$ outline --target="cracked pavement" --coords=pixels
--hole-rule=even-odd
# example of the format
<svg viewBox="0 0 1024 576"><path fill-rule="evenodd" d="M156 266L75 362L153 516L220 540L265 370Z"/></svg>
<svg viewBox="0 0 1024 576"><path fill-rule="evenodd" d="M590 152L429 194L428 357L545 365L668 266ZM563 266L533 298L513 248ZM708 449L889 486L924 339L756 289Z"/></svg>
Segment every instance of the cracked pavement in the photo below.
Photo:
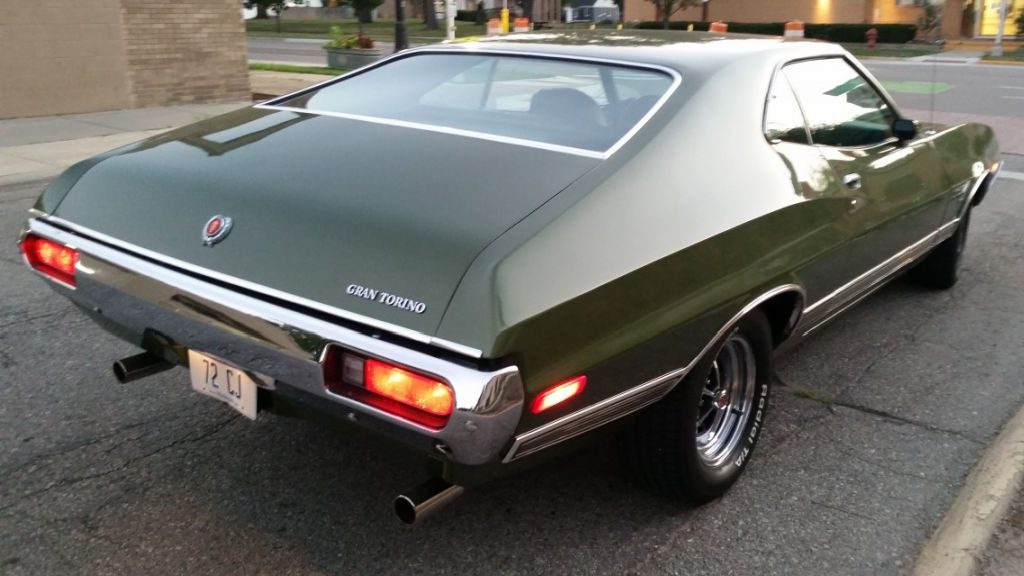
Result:
<svg viewBox="0 0 1024 576"><path fill-rule="evenodd" d="M1019 260L1024 243L1024 182L1002 180L974 216L962 282L950 292L932 292L898 280L804 342L780 353L776 391L762 442L746 474L725 498L698 509L674 506L648 494L620 472L607 434L577 453L465 494L445 511L415 527L400 526L390 513L391 497L425 479L421 466L394 447L359 433L264 414L251 423L212 400L190 392L185 369L177 369L122 386L110 374L111 361L134 351L94 326L23 267L13 240L40 184L0 187L0 508L0 574L24 574L718 574L851 575L904 573L989 441L1024 401L1024 269ZM1008 157L1008 169L1024 171L1024 157Z"/></svg>

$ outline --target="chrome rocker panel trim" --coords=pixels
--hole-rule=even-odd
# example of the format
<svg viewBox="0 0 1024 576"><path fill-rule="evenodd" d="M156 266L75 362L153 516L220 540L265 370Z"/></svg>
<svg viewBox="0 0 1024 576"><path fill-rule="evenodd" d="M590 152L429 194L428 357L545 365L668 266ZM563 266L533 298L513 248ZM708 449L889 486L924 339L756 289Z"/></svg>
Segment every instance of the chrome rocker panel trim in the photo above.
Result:
<svg viewBox="0 0 1024 576"><path fill-rule="evenodd" d="M690 363L606 399L516 436L515 441L504 459L506 463L522 458L607 424L650 405L665 397L728 332L747 314L774 296L789 292L795 292L800 299L796 310L801 310L805 294L803 288L796 284L784 284L767 291L749 302L722 327ZM794 313L787 327L787 331L798 323L799 315Z"/></svg>
<svg viewBox="0 0 1024 576"><path fill-rule="evenodd" d="M479 465L497 461L513 434L523 410L524 392L518 369L513 366L486 372L369 336L346 327L242 293L176 270L34 218L27 223L30 232L79 249L75 289L51 282L50 286L95 317L99 323L121 337L138 345L147 338L208 353L274 380L275 388L290 387L335 404L347 413L348 419L372 428L380 428L420 450L446 455L458 464ZM327 392L319 358L328 345L335 345L443 377L455 391L455 409L446 425L440 430L428 428L346 397Z"/></svg>
<svg viewBox="0 0 1024 576"><path fill-rule="evenodd" d="M802 338L807 336L846 310L869 296L882 287L898 273L925 255L939 244L954 234L960 221L958 217L864 273L807 307L802 318L797 327L797 331Z"/></svg>

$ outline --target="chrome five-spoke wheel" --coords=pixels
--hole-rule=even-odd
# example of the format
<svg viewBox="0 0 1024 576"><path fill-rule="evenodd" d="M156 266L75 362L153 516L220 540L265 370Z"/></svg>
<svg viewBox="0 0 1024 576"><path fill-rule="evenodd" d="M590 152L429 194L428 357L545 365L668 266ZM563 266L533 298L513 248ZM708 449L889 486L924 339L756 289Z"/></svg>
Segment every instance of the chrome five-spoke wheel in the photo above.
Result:
<svg viewBox="0 0 1024 576"><path fill-rule="evenodd" d="M700 405L698 410L696 438L698 451L702 460L709 466L716 467L724 463L742 440L754 403L757 373L755 353L749 341L736 331L726 340L713 363L701 393Z"/></svg>
<svg viewBox="0 0 1024 576"><path fill-rule="evenodd" d="M629 430L630 441L623 444L629 448L624 454L634 469L651 487L667 496L692 503L706 502L722 495L738 478L752 454L764 424L771 386L773 339L770 324L762 311L755 310L740 318L664 399L640 415Z"/></svg>

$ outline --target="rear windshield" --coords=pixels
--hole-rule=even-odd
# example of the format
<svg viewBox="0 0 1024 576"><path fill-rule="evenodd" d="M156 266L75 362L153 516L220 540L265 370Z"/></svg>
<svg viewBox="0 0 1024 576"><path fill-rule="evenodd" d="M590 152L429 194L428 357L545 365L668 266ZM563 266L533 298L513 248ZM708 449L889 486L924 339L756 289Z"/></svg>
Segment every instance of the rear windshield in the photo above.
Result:
<svg viewBox="0 0 1024 576"><path fill-rule="evenodd" d="M419 54L395 60L340 81L274 104L320 112L396 121L550 144L603 153L613 146L640 121L672 86L674 77L657 70L582 61L486 54Z"/></svg>

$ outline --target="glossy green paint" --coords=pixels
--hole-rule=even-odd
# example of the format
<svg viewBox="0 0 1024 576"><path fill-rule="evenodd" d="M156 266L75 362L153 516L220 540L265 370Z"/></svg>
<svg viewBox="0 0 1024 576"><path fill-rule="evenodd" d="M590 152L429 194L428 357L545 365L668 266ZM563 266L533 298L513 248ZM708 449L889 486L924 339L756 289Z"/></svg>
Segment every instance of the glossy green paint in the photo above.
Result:
<svg viewBox="0 0 1024 576"><path fill-rule="evenodd" d="M822 43L740 38L723 41L709 34L626 32L528 35L431 49L506 51L608 59L659 65L678 71L682 85L640 132L606 160L457 136L306 114L256 109L242 111L164 135L97 160L54 184L40 200L39 209L181 260L481 350L486 358L519 365L529 394L581 372L589 375L585 395L540 416L524 415L521 432L691 362L740 309L769 290L789 283L800 288L778 297L783 312L772 317L781 333L792 308L811 304L956 215L976 161L990 166L999 156L991 129L977 125L940 128L906 144L889 143L876 150L840 150L766 141L761 128L766 92L779 65L800 58L846 55L842 48ZM349 283L384 290L428 303L428 313L417 315L346 295ZM229 238L212 249L200 245L201 225L216 212L233 216L237 226ZM840 180L847 170L872 171L862 191L845 190Z"/></svg>
<svg viewBox="0 0 1024 576"><path fill-rule="evenodd" d="M96 164L81 178L53 214L118 239L203 268L427 334L434 333L453 291L469 264L488 243L599 162L594 159L439 133L316 115L249 109L152 139ZM212 247L204 246L201 232L207 220L218 213L232 218L234 225L226 239ZM388 293L426 304L422 314L381 303ZM350 294L350 284L376 291Z"/></svg>

